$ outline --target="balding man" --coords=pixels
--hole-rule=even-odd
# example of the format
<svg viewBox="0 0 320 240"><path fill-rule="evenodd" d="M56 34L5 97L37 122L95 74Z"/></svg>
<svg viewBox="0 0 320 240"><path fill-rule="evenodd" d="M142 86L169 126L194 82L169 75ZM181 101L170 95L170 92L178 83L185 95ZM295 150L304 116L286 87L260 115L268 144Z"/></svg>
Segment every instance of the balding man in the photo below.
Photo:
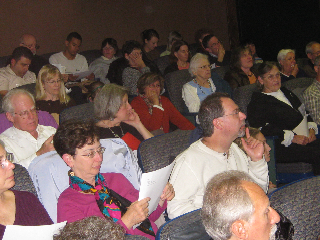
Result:
<svg viewBox="0 0 320 240"><path fill-rule="evenodd" d="M8 91L19 86L28 84L36 82L36 75L32 72L29 71L29 67L31 63L33 56L32 52L26 47L18 47L13 51L10 62L7 66L0 69L0 95L5 96Z"/></svg>
<svg viewBox="0 0 320 240"><path fill-rule="evenodd" d="M201 104L198 116L203 133L203 138L195 142L175 159L175 165L171 173L170 182L173 186L176 194L174 199L168 203L167 213L171 219L191 211L201 208L204 191L206 185L212 177L219 173L230 170L239 170L247 172L263 189L266 193L269 181L268 172L268 167L263 155L264 151L263 143L249 136L249 130L245 128L245 123L246 115L239 110L239 108L227 94L223 93L214 93L206 98ZM233 141L238 137L243 137L246 131L247 140L242 139L242 141L246 155Z"/></svg>
<svg viewBox="0 0 320 240"><path fill-rule="evenodd" d="M201 211L202 221L208 234L215 240L265 240L274 239L277 228L277 224L280 220L280 216L270 205L269 200L262 188L258 185L255 182L249 175L244 172L236 171L228 171L216 175L211 179L206 188L203 200L203 206Z"/></svg>
<svg viewBox="0 0 320 240"><path fill-rule="evenodd" d="M29 68L30 71L35 73L37 75L42 67L45 65L49 64L49 61L46 59L38 55L37 54L37 49L39 48L39 44L38 46L36 39L33 35L29 34L25 34L21 36L20 41L20 46L23 46L29 48L33 54L33 57L30 65Z"/></svg>
<svg viewBox="0 0 320 240"><path fill-rule="evenodd" d="M310 78L316 78L317 74L317 73L314 68L314 64L316 57L320 55L320 45L318 42L312 41L306 45L306 47L305 51L308 58L308 61L302 63L300 67Z"/></svg>
<svg viewBox="0 0 320 240"><path fill-rule="evenodd" d="M53 135L56 131L56 129L50 126L38 125L38 118L35 106L34 96L27 91L22 89L13 89L7 93L2 102L2 107L6 114L8 120L13 123L13 126L0 134L0 138L5 144L6 151L14 154L14 162L20 164L26 168L27 168L31 162L35 157L50 151L55 150L52 143Z"/></svg>

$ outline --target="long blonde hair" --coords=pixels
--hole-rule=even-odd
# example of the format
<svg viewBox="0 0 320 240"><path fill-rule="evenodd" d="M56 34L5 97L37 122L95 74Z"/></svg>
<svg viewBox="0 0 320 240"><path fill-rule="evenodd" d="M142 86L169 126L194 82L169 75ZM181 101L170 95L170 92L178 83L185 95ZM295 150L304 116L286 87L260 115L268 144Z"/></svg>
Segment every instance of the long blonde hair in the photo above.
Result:
<svg viewBox="0 0 320 240"><path fill-rule="evenodd" d="M36 100L42 100L46 98L46 93L43 86L44 82L53 79L57 74L61 80L62 76L58 68L50 64L47 65L43 66L39 72L36 83ZM67 104L70 100L70 98L66 93L63 81L61 83L59 94L59 99L60 103L62 103Z"/></svg>

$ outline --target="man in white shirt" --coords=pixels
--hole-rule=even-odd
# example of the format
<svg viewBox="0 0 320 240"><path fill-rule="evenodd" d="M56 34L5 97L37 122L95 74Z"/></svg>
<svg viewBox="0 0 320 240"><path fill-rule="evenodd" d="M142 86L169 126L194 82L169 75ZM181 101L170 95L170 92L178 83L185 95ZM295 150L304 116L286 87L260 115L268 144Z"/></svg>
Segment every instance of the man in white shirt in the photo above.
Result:
<svg viewBox="0 0 320 240"><path fill-rule="evenodd" d="M31 162L35 157L50 151L54 150L52 141L53 139L53 135L56 131L56 129L50 126L38 125L38 118L35 106L35 103L33 95L22 89L14 89L9 91L3 100L2 107L6 114L8 120L13 123L13 127L9 128L0 135L0 139L4 142L6 151L14 154L14 163L18 163L27 168Z"/></svg>
<svg viewBox="0 0 320 240"><path fill-rule="evenodd" d="M24 47L17 47L13 52L11 57L10 64L0 69L0 95L5 96L9 90L24 85L36 82L36 75L28 70L31 63L33 56L32 52L28 48Z"/></svg>
<svg viewBox="0 0 320 240"><path fill-rule="evenodd" d="M212 177L219 173L230 170L237 170L247 172L266 193L269 181L268 172L268 167L263 155L264 151L263 143L249 136L249 130L245 128L245 123L246 115L240 111L238 106L232 101L228 94L222 93L214 93L206 98L201 104L198 116L203 133L203 138L198 140L176 158L176 163L170 177L170 182L173 186L176 194L174 199L168 203L168 214L171 219L186 213L202 207L203 196L206 185ZM245 131L248 140L241 139L246 153L246 155L233 141L238 137L244 136Z"/></svg>

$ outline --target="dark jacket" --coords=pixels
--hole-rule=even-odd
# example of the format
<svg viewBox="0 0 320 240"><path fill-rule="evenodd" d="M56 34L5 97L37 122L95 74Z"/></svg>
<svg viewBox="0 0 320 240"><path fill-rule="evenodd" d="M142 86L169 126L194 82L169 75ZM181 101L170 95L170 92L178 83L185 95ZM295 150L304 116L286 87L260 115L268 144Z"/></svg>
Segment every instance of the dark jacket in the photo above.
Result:
<svg viewBox="0 0 320 240"><path fill-rule="evenodd" d="M244 73L242 69L234 68L233 68L225 74L224 79L228 82L230 86L233 90L237 88L242 86L249 85L250 83L248 76ZM254 73L256 72L255 71L252 67L251 72L256 76L258 75Z"/></svg>

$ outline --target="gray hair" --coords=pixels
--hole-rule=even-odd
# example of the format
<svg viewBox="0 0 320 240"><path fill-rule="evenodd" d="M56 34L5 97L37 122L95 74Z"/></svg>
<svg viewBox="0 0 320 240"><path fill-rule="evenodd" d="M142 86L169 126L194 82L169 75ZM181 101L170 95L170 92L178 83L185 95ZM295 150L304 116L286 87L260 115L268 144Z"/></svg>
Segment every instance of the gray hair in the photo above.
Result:
<svg viewBox="0 0 320 240"><path fill-rule="evenodd" d="M315 41L313 41L309 42L306 46L306 49L305 50L306 56L308 53L312 53L312 46L315 44L319 44L319 43Z"/></svg>
<svg viewBox="0 0 320 240"><path fill-rule="evenodd" d="M31 93L24 89L19 89L15 88L17 89L13 89L8 92L3 99L2 104L2 108L4 112L8 112L14 115L14 111L15 111L12 104L12 99L17 95L25 95L29 96L32 100L35 105L35 100L33 95Z"/></svg>
<svg viewBox="0 0 320 240"><path fill-rule="evenodd" d="M280 50L277 56L277 60L279 63L280 65L280 61L283 61L287 55L288 53L292 53L295 54L295 50L291 49L284 49Z"/></svg>
<svg viewBox="0 0 320 240"><path fill-rule="evenodd" d="M72 240L76 239L81 240L97 240L95 239L104 240L125 240L125 231L122 226L115 223L110 219L108 219L96 216L92 216L90 217L67 224L62 230L61 229L59 234L55 234L53 237L54 240Z"/></svg>
<svg viewBox="0 0 320 240"><path fill-rule="evenodd" d="M190 61L189 72L193 78L194 76L193 72L196 72L198 67L199 67L199 61L204 59L208 61L208 56L204 54L200 53L195 54L193 57L192 57Z"/></svg>
<svg viewBox="0 0 320 240"><path fill-rule="evenodd" d="M223 93L217 92L206 97L202 102L200 106L198 117L199 117L200 125L203 131L203 137L209 137L213 134L214 130L213 120L215 119L223 116L225 111L222 105L221 97L222 98L230 98L230 97L227 93Z"/></svg>
<svg viewBox="0 0 320 240"><path fill-rule="evenodd" d="M232 232L231 228L233 223L238 220L243 220L250 222L252 216L255 210L254 205L248 193L243 186L243 181L254 182L254 181L247 173L239 171L232 170L230 171L226 171L216 175L208 182L203 199L203 206L201 211L202 221L208 234L214 239L219 240L227 240L232 236Z"/></svg>
<svg viewBox="0 0 320 240"><path fill-rule="evenodd" d="M123 97L129 93L129 90L125 87L114 84L106 84L97 95L94 100L94 113L96 118L100 120L110 120L114 119L122 104Z"/></svg>

